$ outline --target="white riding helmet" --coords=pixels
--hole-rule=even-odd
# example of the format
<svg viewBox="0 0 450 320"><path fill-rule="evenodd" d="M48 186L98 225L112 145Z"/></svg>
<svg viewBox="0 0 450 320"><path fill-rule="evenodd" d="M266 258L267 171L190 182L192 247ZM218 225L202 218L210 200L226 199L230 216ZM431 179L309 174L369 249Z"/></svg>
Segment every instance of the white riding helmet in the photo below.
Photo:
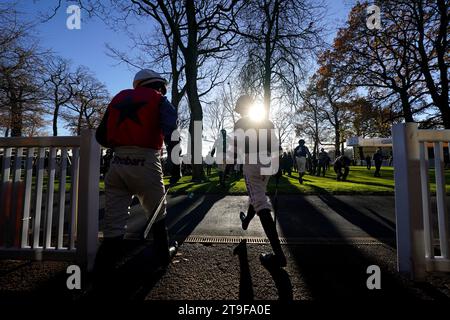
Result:
<svg viewBox="0 0 450 320"><path fill-rule="evenodd" d="M133 83L133 88L151 83L157 82L161 82L165 84L166 86L169 82L158 73L152 70L148 69L143 69L136 73Z"/></svg>

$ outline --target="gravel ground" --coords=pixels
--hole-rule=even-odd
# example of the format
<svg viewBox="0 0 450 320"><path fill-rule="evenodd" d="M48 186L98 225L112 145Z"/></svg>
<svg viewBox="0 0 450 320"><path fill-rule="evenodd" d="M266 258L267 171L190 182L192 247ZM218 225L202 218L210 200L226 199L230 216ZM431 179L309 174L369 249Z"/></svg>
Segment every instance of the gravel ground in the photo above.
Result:
<svg viewBox="0 0 450 320"><path fill-rule="evenodd" d="M271 249L267 245L247 245L247 259L240 259L232 253L236 245L221 245L184 244L176 258L168 269L166 273L147 295L146 299L187 299L200 300L207 299L288 300L292 298L296 300L361 299L391 299L400 297L406 299L426 299L436 300L449 298L450 276L446 275L429 279L434 285L418 284L398 275L396 271L396 259L394 249L384 245L324 245L302 246L284 246L288 256L288 265L283 272L271 273L261 265L258 258L260 253ZM366 284L367 277L366 268L374 263L381 267L381 290L368 290Z"/></svg>
<svg viewBox="0 0 450 320"><path fill-rule="evenodd" d="M71 300L74 295L65 288L66 270L71 263L67 262L53 261L38 262L9 260L0 260L0 301L19 302L31 301L37 299L48 299L49 301L60 300Z"/></svg>
<svg viewBox="0 0 450 320"><path fill-rule="evenodd" d="M244 300L329 300L380 299L394 301L399 298L406 300L448 300L450 296L450 274L434 274L428 277L427 282L420 283L411 281L396 272L396 253L394 249L384 244L369 245L317 244L283 246L288 258L288 265L284 270L270 271L262 266L259 260L259 254L270 250L270 246L259 244L214 244L184 243L168 268L163 272L156 272L151 248L147 248L128 258L128 262L119 267L112 281L114 288L108 288L109 296L121 300ZM50 261L36 262L5 260L0 262L0 302L26 301L30 299L60 300L71 301L81 299L88 300L97 296L89 294L82 295L80 291L69 291L66 287L66 268L71 263ZM381 268L381 290L368 290L366 284L368 276L366 272L367 267L374 264Z"/></svg>
<svg viewBox="0 0 450 320"><path fill-rule="evenodd" d="M426 283L413 282L399 275L396 271L396 258L394 249L386 245L332 245L328 244L302 245L283 245L288 257L288 265L284 271L269 271L259 263L259 254L270 250L270 246L258 244L239 245L240 250L235 250L237 244L213 244L185 243L180 248L179 252L165 272L155 272L150 249L143 250L118 269L113 281L116 285L110 293L115 299L153 300L292 300L384 299L389 300L400 298L410 300L448 300L450 296L450 274L435 274L429 277ZM39 298L51 301L54 299L72 301L80 298L90 300L92 295L81 296L80 292L68 291L65 285L67 262L32 262L5 260L0 262L0 301L22 301ZM367 266L377 264L381 269L381 290L367 290L366 281L369 276L366 272Z"/></svg>

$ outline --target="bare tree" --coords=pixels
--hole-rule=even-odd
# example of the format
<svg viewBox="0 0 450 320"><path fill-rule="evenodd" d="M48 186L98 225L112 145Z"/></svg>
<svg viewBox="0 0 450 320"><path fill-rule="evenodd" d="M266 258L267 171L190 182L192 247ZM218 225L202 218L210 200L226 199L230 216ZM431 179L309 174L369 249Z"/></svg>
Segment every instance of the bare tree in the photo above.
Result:
<svg viewBox="0 0 450 320"><path fill-rule="evenodd" d="M277 137L278 135L280 145L285 143L289 137L294 131L294 118L290 107L284 104L280 104L282 105L274 112L271 118L277 132Z"/></svg>
<svg viewBox="0 0 450 320"><path fill-rule="evenodd" d="M182 99L186 92L186 85L184 77L184 71L185 65L178 44L174 39L174 35L167 23L162 20L158 20L162 14L156 6L148 8L143 13L141 9L135 12L131 1L120 1L115 3L119 11L127 13L128 17L123 22L121 31L125 31L133 43L128 51L124 52L119 50L112 45L108 44L109 55L120 62L122 62L136 69L140 69L144 66L156 65L163 74L168 74L171 87L171 101L177 110ZM151 32L143 33L136 33L136 29L128 30L127 20L131 17L144 24L151 22L150 18L158 21L158 27ZM169 6L170 14L176 24L180 24L185 18L185 9L181 2L178 1Z"/></svg>
<svg viewBox="0 0 450 320"><path fill-rule="evenodd" d="M214 141L220 137L220 131L223 129L227 130L230 126L230 120L228 111L224 107L222 103L222 99L219 97L213 101L208 104L205 109L205 122L211 136L210 138Z"/></svg>
<svg viewBox="0 0 450 320"><path fill-rule="evenodd" d="M278 88L293 89L296 83L300 81L304 72L304 68L309 62L308 57L312 58L314 53L322 47L322 29L320 25L324 13L322 4L306 0L254 0L247 2L245 9L241 11L234 30L240 36L248 54L244 56L245 60L241 73L247 92L252 87L258 90L262 88L264 92L264 101L267 117L270 113L270 106L273 90Z"/></svg>
<svg viewBox="0 0 450 320"><path fill-rule="evenodd" d="M41 75L43 74L43 62L47 53L40 49L38 43L31 35L32 25L23 22L13 5L0 5L0 103L1 101L0 112L3 117L2 123L5 127L5 136L20 136L23 134L24 124L26 120L34 119L35 123L39 122L39 118L42 114L42 106L41 102L43 98L42 83Z"/></svg>
<svg viewBox="0 0 450 320"><path fill-rule="evenodd" d="M221 94L223 107L224 107L232 121L233 127L237 121L234 110L235 106L235 103L237 99L236 95L232 92L236 92L236 87L238 86L234 85L234 89L229 80L225 86L225 83L222 87Z"/></svg>
<svg viewBox="0 0 450 320"><path fill-rule="evenodd" d="M25 137L48 136L50 134L49 133L46 129L50 123L43 118L44 112L41 112L41 113L32 117L28 117L24 118L24 126L22 131L22 135Z"/></svg>
<svg viewBox="0 0 450 320"><path fill-rule="evenodd" d="M210 59L223 60L235 42L235 34L229 32L236 12L240 8L239 1L233 0L204 0L200 1L188 0L182 3L172 0L159 0L155 3L147 0L132 0L141 10L154 18L162 28L169 27L174 42L181 53L185 64L186 92L191 113L189 130L192 137L194 132L194 122L203 122L203 113L201 101L201 94L205 95L212 90L213 86L199 91L199 83L206 75L214 79L219 77L220 73L215 69L208 70L202 74L198 67ZM193 164L193 180L199 180L203 178L202 164ZM178 20L179 16L173 14L177 7L183 11L182 19ZM201 150L201 146L194 147L195 139L191 139L191 150ZM193 156L192 161L197 157L202 154Z"/></svg>
<svg viewBox="0 0 450 320"><path fill-rule="evenodd" d="M313 153L317 155L319 150L319 146L322 145L329 144L330 131L324 113L324 98L320 96L318 91L315 77L311 77L309 81L307 87L301 91L299 90L297 95L293 96L296 108L295 107L296 114L295 123L296 133L300 136L305 135L313 141Z"/></svg>
<svg viewBox="0 0 450 320"><path fill-rule="evenodd" d="M236 33L230 31L237 13L245 5L246 1L232 0L188 0L184 1L172 0L152 0L110 1L110 5L92 0L77 0L77 3L91 15L101 16L106 23L113 24L117 21L124 21L131 13L141 17L148 16L158 23L162 37L157 39L156 44L165 44L165 50L155 50L155 42L139 39L138 43L152 50L152 56L168 57L170 62L172 77L172 99L176 106L186 92L190 114L189 131L193 137L194 122L203 122L202 102L215 86L226 79L227 74L222 72L223 60L230 57L232 47L236 42ZM193 164L193 180L199 180L203 178L202 164ZM132 65L136 61L116 50L111 50L112 54ZM46 15L46 19L51 19L61 6L61 1L57 2L52 12ZM201 145L194 148L194 143L202 142L192 139L190 149L201 151ZM115 16L121 15L121 19L111 19L111 15L115 9L120 12L115 12ZM184 77L185 84L178 83L177 76ZM196 154L192 159L198 158L202 154Z"/></svg>
<svg viewBox="0 0 450 320"><path fill-rule="evenodd" d="M53 57L48 62L46 68L46 75L44 80L45 90L47 91L48 95L47 99L51 105L52 113L52 124L53 136L58 136L58 121L61 108L70 102L74 96L74 84L75 86L74 80L71 74L69 61L60 57Z"/></svg>
<svg viewBox="0 0 450 320"><path fill-rule="evenodd" d="M186 129L186 131L189 127L190 119L190 113L189 108L187 104L184 100L182 100L179 105L178 108L178 127L181 129Z"/></svg>
<svg viewBox="0 0 450 320"><path fill-rule="evenodd" d="M70 100L65 110L62 114L63 119L67 122L67 127L75 134L80 135L83 128L95 128L99 125L102 116L106 110L110 99L107 91L105 85L97 80L86 67L79 67L75 73L73 80L74 84L74 98Z"/></svg>

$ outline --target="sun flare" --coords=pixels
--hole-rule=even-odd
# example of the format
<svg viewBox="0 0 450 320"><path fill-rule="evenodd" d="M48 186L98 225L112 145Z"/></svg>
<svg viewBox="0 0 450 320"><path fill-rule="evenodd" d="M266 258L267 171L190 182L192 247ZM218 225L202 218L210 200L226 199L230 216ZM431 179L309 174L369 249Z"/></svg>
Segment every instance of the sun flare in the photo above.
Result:
<svg viewBox="0 0 450 320"><path fill-rule="evenodd" d="M249 112L249 114L248 114L251 120L254 121L258 122L263 120L265 117L265 109L262 103L255 103L250 107Z"/></svg>

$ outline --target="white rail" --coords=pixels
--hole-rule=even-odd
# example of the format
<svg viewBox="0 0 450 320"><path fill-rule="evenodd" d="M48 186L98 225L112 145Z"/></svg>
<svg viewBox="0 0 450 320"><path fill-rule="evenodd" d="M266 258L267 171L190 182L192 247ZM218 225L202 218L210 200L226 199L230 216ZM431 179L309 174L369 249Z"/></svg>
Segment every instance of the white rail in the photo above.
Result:
<svg viewBox="0 0 450 320"><path fill-rule="evenodd" d="M80 267L92 269L97 247L100 157L100 147L95 140L94 130L85 130L77 137L0 138L1 177L0 194L0 258L33 259L53 259L76 260ZM68 167L70 167L70 188L66 190ZM55 186L60 187L56 193Z"/></svg>
<svg viewBox="0 0 450 320"><path fill-rule="evenodd" d="M438 271L450 272L449 241L449 230L447 206L443 144L450 142L450 130L419 130L417 124L408 123L393 125L393 133L395 192L397 231L397 245L398 267L399 271L409 273L414 279L423 279L427 272ZM434 162L434 177L436 189L436 210L437 222L431 205L429 161L428 156L430 142L433 146ZM438 228L435 230L436 223Z"/></svg>

